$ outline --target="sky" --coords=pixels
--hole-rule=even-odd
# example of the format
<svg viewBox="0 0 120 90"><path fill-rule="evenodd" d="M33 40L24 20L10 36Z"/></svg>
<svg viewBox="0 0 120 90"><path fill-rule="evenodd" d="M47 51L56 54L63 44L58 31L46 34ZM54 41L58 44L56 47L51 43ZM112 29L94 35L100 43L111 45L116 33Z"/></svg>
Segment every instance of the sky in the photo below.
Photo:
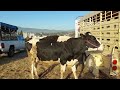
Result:
<svg viewBox="0 0 120 90"><path fill-rule="evenodd" d="M63 30L70 30L75 28L75 21L76 17L81 16L83 16L91 12L89 11L0 11L0 22L2 22L17 26L26 28L30 28L45 29Z"/></svg>

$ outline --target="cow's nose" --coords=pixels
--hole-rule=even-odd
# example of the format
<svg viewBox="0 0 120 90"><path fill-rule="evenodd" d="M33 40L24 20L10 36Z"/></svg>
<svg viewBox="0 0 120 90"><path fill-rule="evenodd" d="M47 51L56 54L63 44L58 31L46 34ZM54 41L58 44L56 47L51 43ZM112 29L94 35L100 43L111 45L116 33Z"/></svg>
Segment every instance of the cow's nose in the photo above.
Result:
<svg viewBox="0 0 120 90"><path fill-rule="evenodd" d="M98 47L100 47L100 45L102 44L98 43Z"/></svg>

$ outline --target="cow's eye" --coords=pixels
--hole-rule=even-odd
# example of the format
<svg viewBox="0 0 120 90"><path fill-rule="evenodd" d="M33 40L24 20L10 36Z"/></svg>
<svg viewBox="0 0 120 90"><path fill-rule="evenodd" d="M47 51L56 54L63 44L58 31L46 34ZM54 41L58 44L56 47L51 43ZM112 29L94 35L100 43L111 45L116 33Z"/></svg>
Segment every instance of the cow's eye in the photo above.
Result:
<svg viewBox="0 0 120 90"><path fill-rule="evenodd" d="M94 37L90 37L94 40L97 38Z"/></svg>

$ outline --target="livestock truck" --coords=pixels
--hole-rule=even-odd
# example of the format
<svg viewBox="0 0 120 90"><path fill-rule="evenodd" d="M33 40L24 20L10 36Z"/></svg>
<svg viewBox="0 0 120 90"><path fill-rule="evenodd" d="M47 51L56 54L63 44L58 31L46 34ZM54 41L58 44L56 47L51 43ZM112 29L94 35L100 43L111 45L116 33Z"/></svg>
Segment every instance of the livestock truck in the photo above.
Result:
<svg viewBox="0 0 120 90"><path fill-rule="evenodd" d="M102 43L104 48L103 47L103 51L102 54L107 57L109 58L105 60L103 59L104 64L105 64L106 60L108 64L104 65L105 68L108 68L108 71L110 76L114 76L118 78L119 78L120 74L120 11L93 11L88 14L84 16L78 16L75 20L75 37L79 37L80 32L81 33L90 32Z"/></svg>

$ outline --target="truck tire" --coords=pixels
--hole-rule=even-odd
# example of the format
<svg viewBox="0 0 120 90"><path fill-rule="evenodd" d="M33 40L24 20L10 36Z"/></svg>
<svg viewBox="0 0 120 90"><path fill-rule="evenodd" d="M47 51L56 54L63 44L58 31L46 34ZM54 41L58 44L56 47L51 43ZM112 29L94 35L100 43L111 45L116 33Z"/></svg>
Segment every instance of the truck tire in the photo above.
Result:
<svg viewBox="0 0 120 90"><path fill-rule="evenodd" d="M10 46L8 54L9 57L13 57L14 55L14 53L15 51L13 46Z"/></svg>

